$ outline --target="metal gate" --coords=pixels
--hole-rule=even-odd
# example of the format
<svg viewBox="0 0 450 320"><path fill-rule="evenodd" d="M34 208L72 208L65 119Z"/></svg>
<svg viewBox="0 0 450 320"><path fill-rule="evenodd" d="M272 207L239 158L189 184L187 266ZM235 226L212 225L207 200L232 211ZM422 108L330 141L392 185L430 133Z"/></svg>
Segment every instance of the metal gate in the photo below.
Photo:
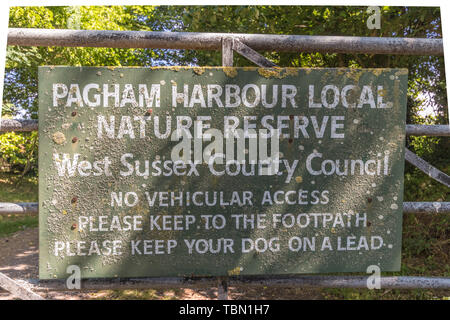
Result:
<svg viewBox="0 0 450 320"><path fill-rule="evenodd" d="M414 55L443 55L443 39L323 36L205 33L187 33L128 31L54 30L44 29L9 29L7 45L34 46L136 48L208 50L222 50L222 66L233 66L233 53L237 52L260 67L278 67L256 51L352 53ZM129 289L142 289L154 287L174 288L185 287L206 287L217 286L219 290L219 299L226 299L228 285L265 286L286 286L332 288L367 288L367 276L297 276L251 276L205 277L141 278L131 279L87 279L82 281L80 290ZM0 273L0 286L22 299L41 299L34 291L68 290L63 280L49 280L27 279L13 280ZM401 276L381 277L381 288L402 289L450 289L450 278ZM426 213L431 214L450 214L450 202L404 202L403 207L404 214ZM450 177L422 159L406 148L405 159L432 178L450 188ZM406 125L406 134L412 136L450 136L450 125ZM0 120L0 132L17 131L35 131L38 127L37 120ZM0 214L11 213L38 213L38 203L0 203Z"/></svg>

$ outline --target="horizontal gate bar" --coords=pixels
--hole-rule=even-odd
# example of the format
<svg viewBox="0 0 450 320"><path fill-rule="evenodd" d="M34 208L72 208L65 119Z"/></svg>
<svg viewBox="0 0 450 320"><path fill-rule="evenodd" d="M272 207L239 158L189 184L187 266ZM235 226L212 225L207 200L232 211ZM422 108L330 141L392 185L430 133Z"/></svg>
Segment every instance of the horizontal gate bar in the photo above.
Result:
<svg viewBox="0 0 450 320"><path fill-rule="evenodd" d="M37 202L21 203L16 203L0 202L0 214L34 214L38 213L38 207L39 207Z"/></svg>
<svg viewBox="0 0 450 320"><path fill-rule="evenodd" d="M406 135L421 136L450 136L450 125L417 125L408 124L406 127ZM23 132L35 131L38 130L38 120L27 120L5 119L0 119L0 132L8 132L12 131Z"/></svg>
<svg viewBox="0 0 450 320"><path fill-rule="evenodd" d="M297 35L212 33L161 32L139 31L76 30L53 29L10 28L8 32L8 45L31 46L95 47L130 48L190 49L197 50L221 50L223 37L237 39L253 49L267 51L302 52L358 53L377 54L422 55L443 55L443 39L413 38L372 37L338 36L319 36Z"/></svg>
<svg viewBox="0 0 450 320"><path fill-rule="evenodd" d="M413 213L450 213L450 202L403 202L403 212L408 214ZM33 214L38 213L38 202L26 203L5 203L0 202L0 214Z"/></svg>
<svg viewBox="0 0 450 320"><path fill-rule="evenodd" d="M406 127L406 135L411 136L450 136L450 125L446 124L447 125L417 125L407 124Z"/></svg>
<svg viewBox="0 0 450 320"><path fill-rule="evenodd" d="M21 120L11 119L0 119L0 132L10 132L14 131L19 132L24 132L37 131L38 129L38 120L25 120L19 119Z"/></svg>
<svg viewBox="0 0 450 320"><path fill-rule="evenodd" d="M450 213L450 202L443 202L437 201L435 202L403 202L403 212L406 213L410 214L419 213Z"/></svg>
<svg viewBox="0 0 450 320"><path fill-rule="evenodd" d="M235 276L226 278L228 286L238 286L242 285L249 286L279 286L327 288L367 288L368 276L296 276ZM101 290L113 290L161 288L178 288L189 287L193 288L210 287L217 287L217 277L197 277L185 278L181 277L167 278L159 278L109 279L85 279L81 281L81 289L74 291ZM450 289L450 278L403 276L395 276L389 277L381 277L380 285L382 289ZM23 280L17 280L30 287L30 289L36 292L45 291L69 291L64 280L49 280L25 279Z"/></svg>

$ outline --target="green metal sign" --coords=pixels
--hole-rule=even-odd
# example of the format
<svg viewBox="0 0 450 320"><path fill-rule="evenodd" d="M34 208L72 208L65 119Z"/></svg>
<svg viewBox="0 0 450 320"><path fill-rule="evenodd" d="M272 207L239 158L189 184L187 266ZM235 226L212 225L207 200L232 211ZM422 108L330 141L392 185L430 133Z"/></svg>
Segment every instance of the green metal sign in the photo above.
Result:
<svg viewBox="0 0 450 320"><path fill-rule="evenodd" d="M40 279L67 278L67 267L73 265L80 267L82 278L110 277L244 275L350 272L365 272L369 266L378 266L381 271L395 271L400 269L407 75L406 69L273 69L247 68L144 68L40 67L39 72L39 140Z"/></svg>

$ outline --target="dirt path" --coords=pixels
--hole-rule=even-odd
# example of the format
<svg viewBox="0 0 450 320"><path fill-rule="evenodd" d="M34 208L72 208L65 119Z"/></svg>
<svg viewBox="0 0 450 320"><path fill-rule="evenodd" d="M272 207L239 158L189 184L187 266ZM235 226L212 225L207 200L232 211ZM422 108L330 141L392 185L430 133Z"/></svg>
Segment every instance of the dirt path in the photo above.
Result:
<svg viewBox="0 0 450 320"><path fill-rule="evenodd" d="M0 238L0 271L12 278L24 278L37 277L38 271L38 228L30 228L22 231L19 231L7 237Z"/></svg>
<svg viewBox="0 0 450 320"><path fill-rule="evenodd" d="M0 271L13 279L38 278L38 228L30 228L15 233L7 237L0 238ZM78 293L74 292L62 292L38 293L48 299L69 299L73 300L84 299L164 299L208 300L217 298L217 288L206 289L195 289L181 288L176 290L159 289L149 290L145 290L145 294L141 291L134 290L114 291L103 291ZM229 290L229 297L234 300L247 299L323 299L323 295L317 290L297 288L247 288L243 287L237 288L231 287ZM0 300L10 300L14 298L11 294L0 289Z"/></svg>
<svg viewBox="0 0 450 320"><path fill-rule="evenodd" d="M0 238L0 271L11 278L15 279L38 278L38 228L29 228L22 231L19 231L9 236ZM89 298L92 296L88 293L84 293L80 294L71 292L67 293L61 292L56 292L52 293L40 294L49 299L78 299ZM5 291L0 291L0 300L10 300L15 298L11 294Z"/></svg>

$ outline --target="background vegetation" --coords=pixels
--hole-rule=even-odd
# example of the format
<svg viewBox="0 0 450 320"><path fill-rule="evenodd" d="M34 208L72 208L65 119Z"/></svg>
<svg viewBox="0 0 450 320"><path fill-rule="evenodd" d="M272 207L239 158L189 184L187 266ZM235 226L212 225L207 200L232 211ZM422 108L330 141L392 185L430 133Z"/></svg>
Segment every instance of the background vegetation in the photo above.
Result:
<svg viewBox="0 0 450 320"><path fill-rule="evenodd" d="M247 6L174 6L166 7L118 6L93 6L89 7L11 7L9 27L14 28L26 28L171 31L322 35L331 35L442 38L442 32L439 8L381 7L381 29L370 30L365 26L369 15L366 11L367 7ZM5 85L3 100L3 117L37 118L37 67L43 65L129 66L182 65L221 66L221 52L177 50L39 47L23 47L9 46L7 53ZM408 114L407 124L441 124L448 123L446 87L443 57L351 54L293 53L263 52L264 55L282 67L345 67L356 68L379 67L401 67L409 69ZM450 220L449 215L417 215L404 216L403 261L401 275L421 275L450 276L449 256L450 248L449 238ZM37 201L37 154L38 142L36 133L6 133L0 135L0 201L18 202ZM449 189L429 178L407 163L405 173L405 201L449 201L450 195ZM430 137L409 137L406 144L410 149L448 174L449 170L450 139ZM449 296L449 293L426 290L376 292L364 290L321 290L318 295L329 298L428 298ZM6 217L0 220L0 237L27 226L33 226L33 221ZM108 298L158 298L154 291L136 292L112 292ZM247 66L252 64L240 55L235 55L235 66ZM425 116L424 109L434 110Z"/></svg>

